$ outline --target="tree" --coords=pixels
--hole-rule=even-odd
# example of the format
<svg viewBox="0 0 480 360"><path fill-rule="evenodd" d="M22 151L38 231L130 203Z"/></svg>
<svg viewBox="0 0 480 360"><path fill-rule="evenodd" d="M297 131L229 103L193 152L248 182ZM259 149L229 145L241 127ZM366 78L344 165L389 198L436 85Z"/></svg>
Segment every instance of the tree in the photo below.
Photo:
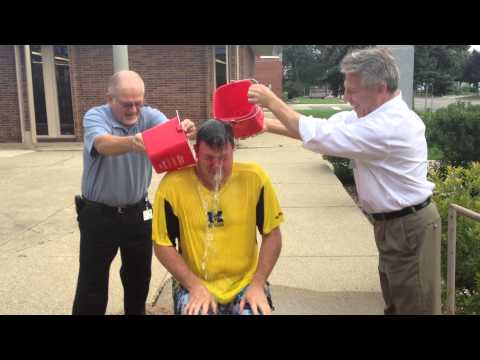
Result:
<svg viewBox="0 0 480 360"><path fill-rule="evenodd" d="M463 77L464 82L474 83L478 92L478 84L480 81L480 53L474 50L468 58L465 65Z"/></svg>
<svg viewBox="0 0 480 360"><path fill-rule="evenodd" d="M289 97L303 95L305 89L314 85L327 85L333 91L335 96L343 92L343 76L340 71L340 62L346 54L354 49L369 47L374 45L285 45L283 51L284 71L285 75L284 82L284 89L289 92ZM426 83L433 84L434 95L445 95L454 82L462 80L464 76L464 68L468 55L469 45L416 45L415 49L414 82L416 86Z"/></svg>
<svg viewBox="0 0 480 360"><path fill-rule="evenodd" d="M468 54L469 45L415 45L414 70L414 83L416 87L425 83L433 85L433 89L434 95L440 96L446 94L453 85L454 81L460 81L463 77L463 71Z"/></svg>
<svg viewBox="0 0 480 360"><path fill-rule="evenodd" d="M344 92L344 87L343 85L344 77L340 70L340 63L347 53L355 49L359 49L369 47L374 45L315 45L318 55L318 61L321 66L321 77L317 80L321 84L327 84L332 91L335 97Z"/></svg>
<svg viewBox="0 0 480 360"><path fill-rule="evenodd" d="M304 89L315 83L316 73L315 75L316 61L312 45L285 45L283 49L284 81L284 89L289 93L289 98L298 96L303 94Z"/></svg>
<svg viewBox="0 0 480 360"><path fill-rule="evenodd" d="M287 45L283 47L284 79L284 88L289 94L289 98L303 94L304 89L315 85L319 86L324 85L328 85L333 92L335 96L343 92L343 76L340 71L340 62L347 53L353 49L366 47L369 45Z"/></svg>

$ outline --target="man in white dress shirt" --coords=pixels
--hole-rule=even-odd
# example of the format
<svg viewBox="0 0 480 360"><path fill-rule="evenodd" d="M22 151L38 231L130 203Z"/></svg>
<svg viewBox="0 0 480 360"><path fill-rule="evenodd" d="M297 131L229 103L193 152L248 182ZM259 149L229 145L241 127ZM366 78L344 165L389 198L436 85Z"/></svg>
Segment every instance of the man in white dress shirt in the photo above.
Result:
<svg viewBox="0 0 480 360"><path fill-rule="evenodd" d="M351 104L354 110L340 112L327 119L307 117L297 113L276 96L271 90L262 85L252 85L249 90L249 100L270 109L277 119L265 119L266 131L299 139L307 149L324 154L352 159L353 169L360 206L373 219L376 244L379 251L379 272L382 291L385 302L385 314L441 314L440 256L441 220L435 204L430 201L434 184L427 180L427 148L424 123L404 102L398 89L399 70L390 51L379 47L354 51L346 55L341 64L341 70L345 77L345 100Z"/></svg>

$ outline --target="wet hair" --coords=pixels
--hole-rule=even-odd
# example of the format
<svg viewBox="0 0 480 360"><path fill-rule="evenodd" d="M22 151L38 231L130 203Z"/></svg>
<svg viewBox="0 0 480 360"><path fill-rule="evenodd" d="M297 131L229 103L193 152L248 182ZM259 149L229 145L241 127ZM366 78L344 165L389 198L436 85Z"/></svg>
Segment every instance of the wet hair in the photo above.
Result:
<svg viewBox="0 0 480 360"><path fill-rule="evenodd" d="M385 84L388 90L392 93L398 89L399 77L399 69L391 52L385 48L365 48L367 49L354 50L345 56L341 63L341 70L342 74L353 73L360 75L362 84L367 87L371 87L377 85Z"/></svg>
<svg viewBox="0 0 480 360"><path fill-rule="evenodd" d="M233 131L232 127L229 123L213 119L211 119L206 121L199 127L196 138L196 145L199 146L201 142L205 142L210 148L218 150L219 149L223 149L229 142L234 148L234 142Z"/></svg>

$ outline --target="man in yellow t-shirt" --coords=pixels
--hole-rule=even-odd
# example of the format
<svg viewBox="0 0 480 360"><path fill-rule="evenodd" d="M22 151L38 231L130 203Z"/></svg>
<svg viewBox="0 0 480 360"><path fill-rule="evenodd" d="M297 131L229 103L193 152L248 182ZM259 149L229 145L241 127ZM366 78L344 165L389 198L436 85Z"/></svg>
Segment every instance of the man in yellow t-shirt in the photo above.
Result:
<svg viewBox="0 0 480 360"><path fill-rule="evenodd" d="M156 193L153 211L153 226L152 233L155 255L174 278L174 300L175 314L270 314L273 308L269 286L267 280L279 256L281 248L280 224L285 220L270 179L260 166L250 163L233 163L234 141L230 124L215 120L208 120L199 128L195 149L198 161L196 166L168 173L162 180ZM256 228L263 237L258 251Z"/></svg>

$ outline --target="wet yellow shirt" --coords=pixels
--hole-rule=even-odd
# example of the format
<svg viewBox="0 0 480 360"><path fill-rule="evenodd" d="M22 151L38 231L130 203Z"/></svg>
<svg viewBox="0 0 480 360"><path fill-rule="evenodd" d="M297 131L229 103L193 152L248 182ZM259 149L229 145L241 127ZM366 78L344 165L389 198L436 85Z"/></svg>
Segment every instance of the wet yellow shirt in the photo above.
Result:
<svg viewBox="0 0 480 360"><path fill-rule="evenodd" d="M271 182L264 170L256 164L234 163L231 176L217 194L204 187L198 179L192 167L168 173L162 180L157 190L153 208L153 223L152 236L155 243L161 246L173 246L178 238L178 249L189 268L200 278L219 303L224 304L230 302L246 286L250 283L256 270L258 259L258 248L256 234L256 226L261 234L268 234L284 221L283 214Z"/></svg>

